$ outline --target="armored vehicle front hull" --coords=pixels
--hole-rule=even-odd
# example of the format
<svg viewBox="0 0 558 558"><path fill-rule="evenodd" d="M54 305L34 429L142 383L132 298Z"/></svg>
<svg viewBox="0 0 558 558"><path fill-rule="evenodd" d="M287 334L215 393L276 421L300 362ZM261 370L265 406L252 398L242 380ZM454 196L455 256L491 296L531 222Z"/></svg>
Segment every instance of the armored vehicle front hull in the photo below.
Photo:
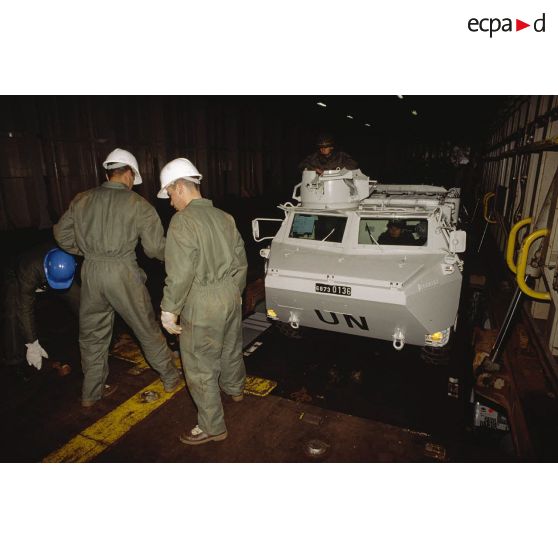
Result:
<svg viewBox="0 0 558 558"><path fill-rule="evenodd" d="M302 182L294 188L293 198L301 203L297 206L287 203L279 206L285 213L285 219L257 219L253 221L253 234L256 241L271 239L271 245L260 252L267 260L265 281L267 314L270 319L289 324L294 329L304 326L391 341L395 349L400 350L406 343L421 346L442 347L448 343L451 330L456 323L462 280L463 261L457 256L466 249L466 232L457 230L459 207L459 190L425 185L383 185L371 182L360 172L340 169L319 175L312 171L304 171ZM259 236L259 221L281 221L279 231L273 236Z"/></svg>
<svg viewBox="0 0 558 558"><path fill-rule="evenodd" d="M456 265L449 274L443 253L410 254L405 252L369 255L355 254L335 254L309 249L275 246L266 277L266 303L274 318L295 327L304 326L385 340L422 346L428 344L427 337L437 332L447 332L445 341L436 343L440 346L447 342L447 336L456 319L462 276Z"/></svg>

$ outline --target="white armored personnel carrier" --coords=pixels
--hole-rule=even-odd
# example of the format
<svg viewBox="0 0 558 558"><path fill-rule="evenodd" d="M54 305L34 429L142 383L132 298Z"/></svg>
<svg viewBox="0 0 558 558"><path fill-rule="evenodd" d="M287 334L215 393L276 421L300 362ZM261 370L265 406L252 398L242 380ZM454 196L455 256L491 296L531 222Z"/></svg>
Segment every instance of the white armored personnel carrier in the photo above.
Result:
<svg viewBox="0 0 558 558"><path fill-rule="evenodd" d="M401 350L406 343L421 346L442 347L447 344L456 321L462 280L463 263L458 254L465 251L465 232L456 230L459 210L459 190L423 185L387 185L375 183L359 171L342 169L319 174L304 170L301 183L294 187L293 198L298 204L288 202L279 206L285 213L285 220L257 218L251 223L255 241L272 240L270 246L259 251L266 260L265 292L268 318L287 324L296 329L302 326L392 341L395 349ZM283 221L275 236L260 236L261 221Z"/></svg>

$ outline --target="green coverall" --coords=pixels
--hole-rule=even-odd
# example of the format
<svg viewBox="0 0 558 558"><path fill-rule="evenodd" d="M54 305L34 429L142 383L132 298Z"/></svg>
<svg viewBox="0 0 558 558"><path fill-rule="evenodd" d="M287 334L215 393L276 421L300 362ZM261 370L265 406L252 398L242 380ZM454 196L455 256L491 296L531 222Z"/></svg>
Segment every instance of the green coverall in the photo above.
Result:
<svg viewBox="0 0 558 558"><path fill-rule="evenodd" d="M102 390L108 376L108 354L114 320L114 311L118 312L131 328L139 341L148 362L160 375L165 387L173 385L179 373L173 363L172 354L156 321L150 298L145 286L146 274L136 263L135 248L140 239L145 255L163 260L165 243L163 228L155 209L141 196L117 182L105 182L101 186L78 194L72 201L69 208L54 228L54 236L60 247L70 253L81 255L85 258L81 273L82 283L80 313L80 347L84 377L82 400L99 400L102 396Z"/></svg>
<svg viewBox="0 0 558 558"><path fill-rule="evenodd" d="M165 253L166 281L161 309L181 316L180 347L187 385L198 409L198 425L208 435L217 435L226 431L220 389L231 396L243 393L246 373L242 353L242 324L241 295L246 283L247 263L243 241L236 227L232 216L214 207L210 200L201 198L192 200L188 206L174 215L169 225Z"/></svg>

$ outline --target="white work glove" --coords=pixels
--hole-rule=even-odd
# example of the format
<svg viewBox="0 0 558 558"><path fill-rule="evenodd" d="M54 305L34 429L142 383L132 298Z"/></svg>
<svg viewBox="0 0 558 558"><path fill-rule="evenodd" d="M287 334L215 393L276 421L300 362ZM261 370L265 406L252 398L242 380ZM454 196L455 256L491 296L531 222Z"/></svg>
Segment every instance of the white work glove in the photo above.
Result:
<svg viewBox="0 0 558 558"><path fill-rule="evenodd" d="M179 335L182 331L182 327L176 323L177 321L177 315L170 312L162 311L161 314L161 321L162 325L168 333Z"/></svg>
<svg viewBox="0 0 558 558"><path fill-rule="evenodd" d="M40 370L42 366L42 357L48 358L48 354L46 352L39 343L38 339L31 343L26 343L27 351L26 358L29 365L31 365Z"/></svg>

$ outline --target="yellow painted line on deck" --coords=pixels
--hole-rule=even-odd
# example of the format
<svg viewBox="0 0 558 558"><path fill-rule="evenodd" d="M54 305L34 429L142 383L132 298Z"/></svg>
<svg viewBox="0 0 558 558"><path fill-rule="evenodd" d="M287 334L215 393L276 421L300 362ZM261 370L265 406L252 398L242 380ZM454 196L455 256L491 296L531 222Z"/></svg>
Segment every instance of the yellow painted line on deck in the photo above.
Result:
<svg viewBox="0 0 558 558"><path fill-rule="evenodd" d="M136 425L169 400L185 386L184 382L172 393L165 392L159 379L157 379L72 439L66 444L43 459L43 462L59 463L64 462L88 462L114 444ZM149 368L140 349L130 336L122 335L111 355L122 360L132 363L139 372ZM262 397L266 396L278 385L275 381L252 376L246 376L245 393ZM148 403L142 402L141 394L146 391L154 391L159 395L159 399ZM180 368L181 364L179 359L175 359L175 365Z"/></svg>
<svg viewBox="0 0 558 558"><path fill-rule="evenodd" d="M130 430L154 411L168 401L184 387L184 383L172 393L165 392L159 379L158 379L146 387L69 441L69 442L43 459L43 462L57 463L64 462L88 462L114 444ZM148 403L141 402L141 393L150 390L159 393L159 399Z"/></svg>
<svg viewBox="0 0 558 558"><path fill-rule="evenodd" d="M245 385L244 391L245 393L261 397L267 396L277 386L277 382L275 381L263 378L247 375Z"/></svg>
<svg viewBox="0 0 558 558"><path fill-rule="evenodd" d="M46 463L88 462L114 444L135 426L168 401L177 393L184 388L184 383L172 393L166 393L163 388L159 379L157 379L76 436L63 446L42 459ZM245 393L262 397L266 396L278 385L274 381L247 375ZM141 394L146 391L153 391L159 393L159 399L148 403L141 402Z"/></svg>

